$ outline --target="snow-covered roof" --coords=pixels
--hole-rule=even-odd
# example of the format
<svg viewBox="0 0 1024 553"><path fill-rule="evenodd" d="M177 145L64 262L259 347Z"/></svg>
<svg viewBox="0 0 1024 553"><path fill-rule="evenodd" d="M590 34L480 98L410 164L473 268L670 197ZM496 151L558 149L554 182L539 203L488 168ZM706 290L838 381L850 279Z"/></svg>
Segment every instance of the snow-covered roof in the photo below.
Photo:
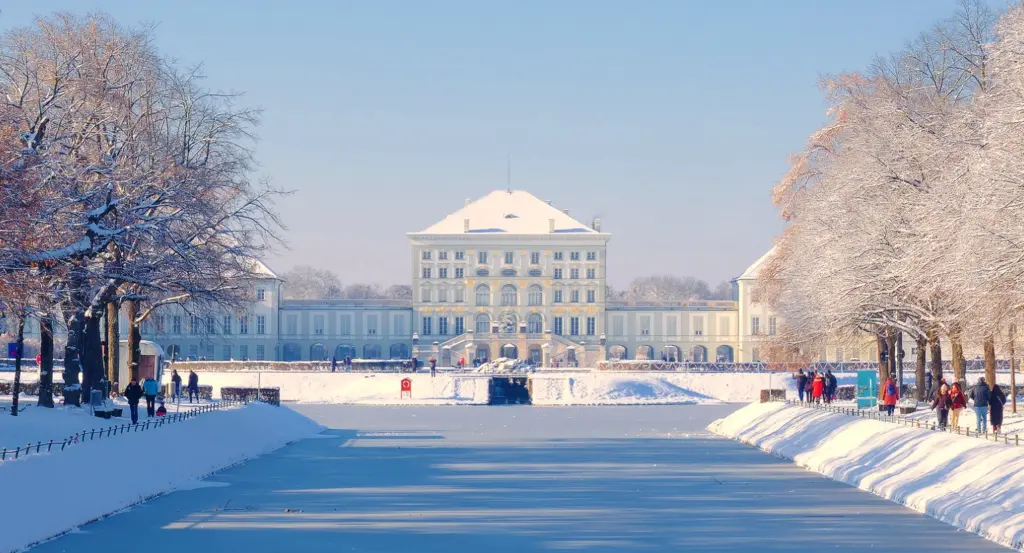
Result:
<svg viewBox="0 0 1024 553"><path fill-rule="evenodd" d="M424 230L410 235L480 234L497 233L522 235L559 234L599 234L599 232L571 217L567 214L528 192L513 190L496 190L475 201L468 203L462 208L447 216L442 220Z"/></svg>
<svg viewBox="0 0 1024 553"><path fill-rule="evenodd" d="M757 278L761 268L770 256L775 252L776 248L774 245L770 250L763 255L745 270L736 280L749 280Z"/></svg>
<svg viewBox="0 0 1024 553"><path fill-rule="evenodd" d="M251 271L257 275L272 279L282 280L281 278L261 260L252 257L250 260L252 264Z"/></svg>

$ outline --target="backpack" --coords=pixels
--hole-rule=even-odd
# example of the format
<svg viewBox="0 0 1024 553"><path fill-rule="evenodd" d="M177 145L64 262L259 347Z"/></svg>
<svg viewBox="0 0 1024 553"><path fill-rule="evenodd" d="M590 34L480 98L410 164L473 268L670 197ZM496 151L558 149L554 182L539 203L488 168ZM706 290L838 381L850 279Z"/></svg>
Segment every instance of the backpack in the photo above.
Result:
<svg viewBox="0 0 1024 553"><path fill-rule="evenodd" d="M897 392L896 387L894 383L891 383L887 386L886 393L891 396L895 396Z"/></svg>

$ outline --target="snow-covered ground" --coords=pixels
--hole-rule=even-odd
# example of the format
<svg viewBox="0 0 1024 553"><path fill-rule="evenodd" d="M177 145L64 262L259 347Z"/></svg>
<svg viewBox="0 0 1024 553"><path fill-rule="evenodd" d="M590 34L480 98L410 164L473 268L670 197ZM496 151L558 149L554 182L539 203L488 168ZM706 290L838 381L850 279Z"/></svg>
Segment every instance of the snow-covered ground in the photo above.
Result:
<svg viewBox="0 0 1024 553"><path fill-rule="evenodd" d="M1024 448L988 442L956 435L777 403L752 404L708 426L712 432L755 446L832 478L871 492L1002 544L1019 549L1024 548Z"/></svg>
<svg viewBox="0 0 1024 553"><path fill-rule="evenodd" d="M126 508L155 495L196 486L197 481L216 471L274 450L288 443L317 434L322 430L319 425L289 409L260 404L205 413L198 417L145 432L130 433L101 440L76 444L66 449L0 462L0 486L8 500L0 502L0 552L11 551L74 529L93 520ZM15 441L27 442L111 424L101 419L87 418L71 409L50 410L30 408L17 417L0 416L0 440L12 435L24 438ZM105 547L117 549L130 546L125 543L109 543Z"/></svg>

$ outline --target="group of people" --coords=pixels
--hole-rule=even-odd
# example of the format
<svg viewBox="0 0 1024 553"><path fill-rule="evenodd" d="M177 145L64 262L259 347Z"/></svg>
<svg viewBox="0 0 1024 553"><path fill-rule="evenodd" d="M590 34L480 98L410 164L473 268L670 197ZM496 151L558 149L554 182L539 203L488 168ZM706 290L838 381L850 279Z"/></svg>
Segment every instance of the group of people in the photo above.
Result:
<svg viewBox="0 0 1024 553"><path fill-rule="evenodd" d="M994 433L998 434L1002 428L1004 406L1007 400L1005 393L996 382L990 388L984 377L980 377L977 383L965 394L960 382L954 382L950 385L946 383L945 379L940 380L939 389L931 404L932 409L937 411L938 426L943 429L950 425L954 428L958 427L960 414L968 405L968 400L973 401L975 414L977 420L976 429L979 434L987 431L989 421Z"/></svg>
<svg viewBox="0 0 1024 553"><path fill-rule="evenodd" d="M128 403L132 424L137 424L139 417L139 401L145 397L148 417L158 417L166 415L167 410L161 397L159 407L155 407L159 393L159 382L154 378L148 377L140 384L137 379L133 379L125 389L123 394ZM198 376L194 371L190 371L187 389L190 403L199 401L199 383ZM175 401L180 401L182 378L174 369L171 376L172 387L172 396Z"/></svg>
<svg viewBox="0 0 1024 553"><path fill-rule="evenodd" d="M835 401L838 388L838 380L832 373L830 369L823 372L818 370L809 370L805 373L803 369L799 369L793 377L796 382L797 389L800 401L819 403L823 402L828 403Z"/></svg>

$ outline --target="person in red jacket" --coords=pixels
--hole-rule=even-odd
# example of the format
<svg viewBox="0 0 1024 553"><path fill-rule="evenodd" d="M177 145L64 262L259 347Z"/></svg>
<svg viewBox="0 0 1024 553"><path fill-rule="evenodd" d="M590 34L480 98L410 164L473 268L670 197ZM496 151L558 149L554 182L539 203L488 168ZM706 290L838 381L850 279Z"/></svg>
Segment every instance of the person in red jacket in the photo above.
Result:
<svg viewBox="0 0 1024 553"><path fill-rule="evenodd" d="M812 384L812 398L815 403L819 403L821 400L824 393L824 379L821 373L816 371Z"/></svg>
<svg viewBox="0 0 1024 553"><path fill-rule="evenodd" d="M891 417L894 413L895 407L899 398L899 391L895 383L890 376L886 381L883 389L884 393L883 398L884 404L886 408L887 415Z"/></svg>
<svg viewBox="0 0 1024 553"><path fill-rule="evenodd" d="M955 430L959 425L959 419L962 412L967 406L967 399L962 390L959 382L954 382L948 394L952 403L949 408L949 423Z"/></svg>

